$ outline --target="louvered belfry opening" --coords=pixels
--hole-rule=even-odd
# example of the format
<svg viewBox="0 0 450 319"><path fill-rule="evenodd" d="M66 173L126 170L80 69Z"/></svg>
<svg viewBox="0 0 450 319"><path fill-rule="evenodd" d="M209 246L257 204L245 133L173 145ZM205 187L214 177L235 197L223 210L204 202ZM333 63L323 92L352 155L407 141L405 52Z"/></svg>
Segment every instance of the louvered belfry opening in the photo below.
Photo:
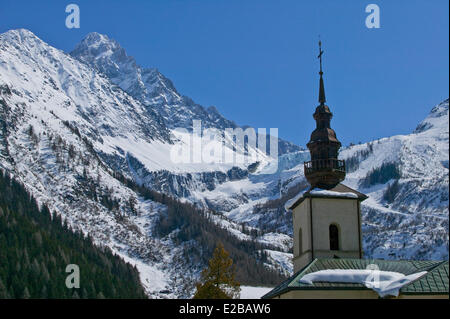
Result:
<svg viewBox="0 0 450 319"><path fill-rule="evenodd" d="M322 66L322 56L323 52L321 48L321 42L319 42L319 52L320 66L319 99L319 103L313 116L316 122L316 129L312 132L310 140L307 145L311 155L311 160L304 163L304 172L306 177L312 188L316 187L326 189L332 188L345 179L345 162L338 159L338 152L341 144L337 138L335 132L330 126L331 119L333 115L326 103Z"/></svg>

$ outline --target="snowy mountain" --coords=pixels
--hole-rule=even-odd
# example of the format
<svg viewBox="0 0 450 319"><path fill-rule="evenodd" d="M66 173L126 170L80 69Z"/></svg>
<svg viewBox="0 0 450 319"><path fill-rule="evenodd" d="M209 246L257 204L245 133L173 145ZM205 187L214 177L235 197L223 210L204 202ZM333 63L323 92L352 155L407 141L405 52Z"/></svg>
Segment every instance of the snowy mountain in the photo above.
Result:
<svg viewBox="0 0 450 319"><path fill-rule="evenodd" d="M239 164L214 161L210 163L176 162L170 158L174 146L182 151L191 150L185 138L192 131L180 132L174 129L179 126L192 130L192 119L201 119L204 126L221 129L235 124L223 117L214 109L206 109L179 94L172 83L155 69L142 69L115 41L96 33L89 34L70 55L52 47L27 30L10 30L0 35L0 168L22 183L39 201L63 216L70 226L92 236L97 245L106 245L132 263L137 265L148 294L154 297L186 297L201 269L205 242L220 238L234 243L240 256L249 255L252 262L261 261L268 268L286 274L291 272L292 223L290 214L284 211L284 203L308 186L303 173L303 162L309 160L309 153L288 144L277 158L262 153L256 148L243 148L225 134L225 148L236 154L248 153L257 160ZM363 203L363 237L366 256L379 258L448 259L448 208L449 164L448 99L433 108L430 114L412 134L394 136L342 149L339 157L346 160L348 170L345 184L367 194L370 198ZM208 218L196 219L191 216L181 221L171 219L174 202L143 196L142 187L171 195L186 203L192 203L206 210ZM183 238L194 232L182 230L187 221L215 225L214 231L206 230L209 237ZM194 144L199 136L192 135Z"/></svg>
<svg viewBox="0 0 450 319"><path fill-rule="evenodd" d="M113 251L137 266L148 294L153 297L166 297L189 296L195 281L205 262L194 257L204 258L204 248L194 239L186 241L177 239L177 232L184 229L175 229L163 235L158 227L173 209L191 209L161 197L157 200L149 199L126 179L133 177L127 164L139 158L148 170L169 169L175 172L192 168L179 167L167 160L172 145L183 145L168 129L150 116L144 105L119 88L103 75L65 53L52 47L27 30L19 29L0 34L0 168L22 183L36 199L61 215L70 227L90 235L97 244L109 246ZM245 234L241 226L220 216L211 214L208 218L199 216L198 222L214 229L199 230L197 236L200 241L207 230L214 234L209 244L214 244L215 240L229 241L237 254L248 257L253 269L257 268L256 259L264 259L260 249L274 247ZM266 266L276 269L277 265L273 263ZM126 169L122 170L118 163L125 164ZM191 258L180 258L190 252ZM213 165L213 173L217 168L228 169ZM228 232L220 231L226 227Z"/></svg>
<svg viewBox="0 0 450 319"><path fill-rule="evenodd" d="M357 169L348 176L346 181L349 186L357 188L370 196L363 206L364 240L366 254L371 257L390 259L394 258L409 259L448 259L449 249L448 235L449 221L448 209L449 201L449 100L447 99L433 108L427 117L412 134L404 136L400 135L382 139L341 152L342 157L364 153L365 149L371 154L362 157ZM390 170L389 166L395 165L396 170Z"/></svg>
<svg viewBox="0 0 450 319"><path fill-rule="evenodd" d="M105 35L94 32L87 35L70 54L79 60L95 68L100 72L106 75L110 80L136 99L142 102L151 113L161 117L169 129L182 128L192 129L193 120L201 120L203 128L216 128L220 130L239 127L236 123L223 117L214 106L206 108L196 103L190 98L179 93L172 82L155 68L143 68L137 64L134 58L127 55L125 49L116 41ZM282 154L300 150L298 146L292 143L279 139L279 153Z"/></svg>
<svg viewBox="0 0 450 319"><path fill-rule="evenodd" d="M89 234L97 244L110 246L115 252L124 256L137 256L132 261L140 267L141 277L150 294L164 289L168 283L164 278L171 278L163 274L164 256L175 249L171 246L163 243L148 234L144 221L152 218L166 207L162 205L143 200L134 192L112 177L112 173L100 160L92 148L92 143L101 143L101 136L105 134L121 138L124 132L132 132L148 142L163 138L164 128L155 128L150 134L137 124L144 120L146 125L152 125L152 119L146 118L145 110L141 104L120 90L115 90L106 79L64 53L51 47L26 30L20 29L0 34L0 167L21 183L42 203L46 203L50 209L62 215L72 228ZM130 215L130 206L125 203L131 198L137 199L137 209L146 213L139 217ZM98 198L117 203L113 212L101 203ZM155 256L161 262L149 264L145 256ZM87 193L95 191L95 196ZM69 125L76 122L76 126Z"/></svg>
<svg viewBox="0 0 450 319"><path fill-rule="evenodd" d="M123 48L116 41L95 32L87 35L70 54L74 57L93 68L103 75L109 78L111 82L117 85L144 105L148 112L148 116L153 118L157 123L165 123L173 135L172 141L176 143L187 136L177 132L175 128L183 128L192 133L194 120L200 120L202 129L209 128L217 129L223 132L228 128L239 129L240 127L233 122L224 118L215 107L205 108L195 103L189 98L178 93L171 81L165 77L156 69L144 69L137 64L133 57L128 56ZM208 202L203 193L218 189L225 182L242 180L248 176L251 165L261 167L273 161L270 152L263 154L254 146L249 146L248 151L256 156L254 161L246 163L235 163L229 164L216 161L210 164L176 163L167 160L172 147L169 143L161 144L141 144L124 140L119 142L113 141L115 148L118 144L122 154L118 154L111 148L100 146L102 156L110 165L128 173L137 181L151 188L180 197L188 198L195 202L200 202L203 206L218 209L212 200ZM300 150L300 147L278 138L278 153L283 154ZM233 137L225 132L225 147L243 155L247 151L241 146L234 142ZM238 194L236 200L241 203L247 202L246 194ZM267 135L266 144L271 144Z"/></svg>

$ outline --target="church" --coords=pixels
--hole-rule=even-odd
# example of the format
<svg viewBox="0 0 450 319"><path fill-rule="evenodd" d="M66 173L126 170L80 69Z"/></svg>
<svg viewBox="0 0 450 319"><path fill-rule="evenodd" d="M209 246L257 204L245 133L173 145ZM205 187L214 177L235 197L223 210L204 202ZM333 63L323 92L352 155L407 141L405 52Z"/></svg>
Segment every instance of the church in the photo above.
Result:
<svg viewBox="0 0 450 319"><path fill-rule="evenodd" d="M360 204L367 196L343 184L346 174L345 161L337 159L341 144L330 124L333 115L326 103L322 64L323 51L319 40L320 79L319 84L319 103L313 115L316 126L307 145L311 156L310 161L304 163L304 174L310 185L309 189L288 201L284 207L292 212L293 220L293 261L294 275L261 298L268 299L287 299L336 298L340 299L349 298L355 299L390 298L449 298L449 266L447 261L375 260L365 259L362 245L361 214Z"/></svg>

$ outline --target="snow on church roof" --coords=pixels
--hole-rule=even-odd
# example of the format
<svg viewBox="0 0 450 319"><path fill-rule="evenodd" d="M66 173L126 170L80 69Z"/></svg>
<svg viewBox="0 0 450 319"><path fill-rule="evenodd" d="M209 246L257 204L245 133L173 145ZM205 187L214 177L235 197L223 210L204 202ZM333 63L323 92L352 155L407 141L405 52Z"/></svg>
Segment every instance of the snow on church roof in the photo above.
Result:
<svg viewBox="0 0 450 319"><path fill-rule="evenodd" d="M315 189L308 192L312 195L319 195L327 197L339 197L354 198L358 198L358 195L354 193L350 192L339 192L321 189Z"/></svg>
<svg viewBox="0 0 450 319"><path fill-rule="evenodd" d="M383 271L371 269L327 269L307 274L300 279L300 283L304 283L308 285L312 285L316 282L345 283L352 283L361 284L368 288L377 292L380 297L391 296L397 297L401 288L416 280L426 274L428 271L423 271L407 275L401 273L389 271Z"/></svg>
<svg viewBox="0 0 450 319"><path fill-rule="evenodd" d="M391 288L399 289L400 294L407 295L448 294L449 288L449 266L448 261L433 261L393 260L356 259L350 258L316 258L305 267L261 298L265 299L272 298L283 294L292 290L339 290L346 289L359 290L372 289L365 286L358 274L362 270L377 269L387 277L380 277L380 287L381 290L381 281L384 281L384 290L379 294L395 295L396 290L388 291ZM324 275L317 276L317 272L333 270L336 272L323 273ZM402 274L405 277L395 277L392 273ZM308 277L309 275L316 273L315 278ZM333 280L331 273L335 276L335 280ZM342 270L351 270L349 273ZM309 280L312 284L305 281Z"/></svg>
<svg viewBox="0 0 450 319"><path fill-rule="evenodd" d="M287 210L293 209L301 203L305 198L310 197L322 197L339 198L343 198L358 199L363 200L367 198L367 196L349 187L340 183L329 190L318 188L311 189L309 190L305 190L301 192L291 199L286 202L284 207Z"/></svg>

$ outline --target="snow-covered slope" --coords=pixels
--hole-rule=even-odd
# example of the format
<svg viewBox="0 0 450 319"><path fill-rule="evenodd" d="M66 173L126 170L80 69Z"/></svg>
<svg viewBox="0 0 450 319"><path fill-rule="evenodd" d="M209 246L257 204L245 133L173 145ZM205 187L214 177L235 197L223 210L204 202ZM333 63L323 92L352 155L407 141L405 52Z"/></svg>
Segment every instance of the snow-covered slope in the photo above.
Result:
<svg viewBox="0 0 450 319"><path fill-rule="evenodd" d="M169 137L169 131L162 125L149 116L142 104L119 89L112 86L108 80L81 63L62 52L46 44L29 31L22 29L4 33L1 37L2 65L2 78L4 83L12 88L24 88L21 96L25 101L30 100L39 104L44 113L52 113L61 120L76 122L79 128L87 131L90 137L102 144L102 136L125 137L127 133L149 143L156 141L167 141Z"/></svg>
<svg viewBox="0 0 450 319"><path fill-rule="evenodd" d="M449 249L448 243L449 167L449 103L448 99L433 108L427 117L412 134L394 136L344 150L340 155L345 159L365 151L369 153L365 159L361 159L356 170L348 175L345 182L349 185L367 194L370 198L363 203L364 241L366 254L370 257L412 259L448 259ZM367 183L367 176L374 176L373 171L381 168L383 164L388 177L390 171L386 169L391 162L396 165L397 171L392 178L385 178L376 183Z"/></svg>
<svg viewBox="0 0 450 319"><path fill-rule="evenodd" d="M5 170L18 180L42 203L46 203L50 209L62 215L71 227L90 235L97 244L110 246L115 252L133 259L139 268L148 293L155 297L159 296L159 291L168 288L171 278L166 258L176 252L176 248L153 237L147 226L165 207L161 204L143 200L137 194L114 178L112 170L105 166L92 147L92 143L102 143L102 136L122 136L126 131L149 143L164 140L164 129L147 117L141 104L120 90L114 90L109 81L66 54L51 47L26 30L20 29L0 34L0 169ZM129 204L129 198L137 199L134 210ZM146 131L142 128L144 123L152 131ZM114 203L112 211L109 206L107 202Z"/></svg>
<svg viewBox="0 0 450 319"><path fill-rule="evenodd" d="M427 118L423 120L412 134L394 136L342 149L339 157L346 160L347 174L343 183L368 195L368 199L362 203L363 236L365 255L369 257L391 259L448 259L449 249L448 233L449 223L449 103L448 99L433 107ZM296 194L288 191L295 188L299 192L304 190L307 186L303 172L303 162L306 157L298 157L299 162L290 163L293 167L275 175L274 179L279 181L279 185L286 185L279 190L280 195L260 206L252 207L241 205L225 213L230 217L240 221L250 221L250 225L262 225L292 235L292 229L284 226L290 223L290 215L285 213L282 204ZM277 217L282 223L274 222ZM263 186L259 185L260 189L268 189Z"/></svg>
<svg viewBox="0 0 450 319"><path fill-rule="evenodd" d="M48 45L28 30L21 29L9 31L0 35L0 169L5 170L26 187L40 203L46 203L51 210L61 214L71 227L90 235L98 245L106 245L139 268L143 283L151 297L171 297L188 296L191 291L184 286L188 277L191 287L203 265L190 263L182 258L186 243L176 243L168 236L161 238L155 235L155 223L165 214L167 207L157 202L146 200L118 178L116 171L128 177L133 176L133 171L129 169L128 162L137 161L149 170L170 169L174 175L178 171L168 159L170 149L173 145L184 146L175 135L148 112L147 107L118 87L102 74L67 54ZM244 237L241 226L216 216L216 224L226 226L239 240L254 240ZM127 163L125 169L114 165L120 161ZM227 168L211 166L214 173L218 168L227 172Z"/></svg>

